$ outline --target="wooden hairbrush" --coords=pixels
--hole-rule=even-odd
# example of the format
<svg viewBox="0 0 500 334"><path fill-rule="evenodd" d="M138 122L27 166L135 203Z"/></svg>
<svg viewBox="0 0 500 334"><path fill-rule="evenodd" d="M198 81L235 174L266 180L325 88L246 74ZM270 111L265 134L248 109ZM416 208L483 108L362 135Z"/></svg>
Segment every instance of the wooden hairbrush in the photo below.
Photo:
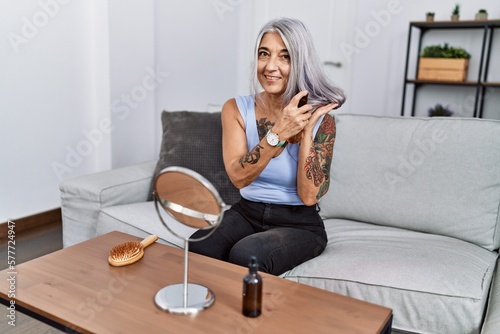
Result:
<svg viewBox="0 0 500 334"><path fill-rule="evenodd" d="M145 248L153 243L158 239L158 235L151 235L140 241L130 241L122 243L114 247L109 251L109 255L108 260L109 264L113 266L123 266L131 264L136 262L142 258L144 254L144 248Z"/></svg>

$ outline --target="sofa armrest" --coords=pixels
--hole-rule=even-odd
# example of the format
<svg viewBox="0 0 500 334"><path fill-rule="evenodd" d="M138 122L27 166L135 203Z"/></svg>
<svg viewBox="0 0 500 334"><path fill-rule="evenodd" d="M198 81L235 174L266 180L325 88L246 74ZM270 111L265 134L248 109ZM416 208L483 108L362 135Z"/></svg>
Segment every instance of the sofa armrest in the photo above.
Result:
<svg viewBox="0 0 500 334"><path fill-rule="evenodd" d="M489 299L487 308L487 312L485 318L481 332L481 334L491 334L498 333L500 326L500 272L499 274L500 266L500 258L497 260L496 271L492 281Z"/></svg>
<svg viewBox="0 0 500 334"><path fill-rule="evenodd" d="M156 161L149 162L82 176L64 181L60 184L63 234L63 246L67 247L94 237L96 232L97 217L101 208L117 205L147 201L148 195L155 169Z"/></svg>

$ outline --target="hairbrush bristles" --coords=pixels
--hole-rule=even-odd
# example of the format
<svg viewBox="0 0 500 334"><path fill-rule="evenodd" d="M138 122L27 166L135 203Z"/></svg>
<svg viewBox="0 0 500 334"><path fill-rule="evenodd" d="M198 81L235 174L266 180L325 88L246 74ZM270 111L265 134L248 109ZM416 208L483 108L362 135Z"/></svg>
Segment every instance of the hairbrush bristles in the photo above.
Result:
<svg viewBox="0 0 500 334"><path fill-rule="evenodd" d="M138 241L131 241L122 243L112 248L109 252L108 263L114 266L124 266L135 262L142 258L144 254L143 249L148 246L154 242L158 239L158 235L151 235L146 238L140 242Z"/></svg>
<svg viewBox="0 0 500 334"><path fill-rule="evenodd" d="M140 242L136 241L130 241L118 245L114 247L110 250L109 255L114 261L126 261L140 253L141 247Z"/></svg>

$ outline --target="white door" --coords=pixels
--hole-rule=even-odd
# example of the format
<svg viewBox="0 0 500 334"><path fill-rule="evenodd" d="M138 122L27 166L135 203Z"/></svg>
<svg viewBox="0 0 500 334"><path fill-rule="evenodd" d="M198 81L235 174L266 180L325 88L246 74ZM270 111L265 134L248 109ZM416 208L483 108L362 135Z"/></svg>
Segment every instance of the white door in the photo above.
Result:
<svg viewBox="0 0 500 334"><path fill-rule="evenodd" d="M310 30L317 52L331 80L340 87L345 90L348 97L351 83L351 64L345 58L341 50L340 44L353 40L355 19L355 7L356 1L336 0L257 0L251 2L251 7L245 8L241 15L250 15L253 19L248 20L243 24L251 26L247 30L246 38L239 42L248 42L251 35L252 41L244 49L252 55L255 40L261 27L271 19L283 17L295 18L301 20ZM349 98L342 108L342 112L349 112Z"/></svg>

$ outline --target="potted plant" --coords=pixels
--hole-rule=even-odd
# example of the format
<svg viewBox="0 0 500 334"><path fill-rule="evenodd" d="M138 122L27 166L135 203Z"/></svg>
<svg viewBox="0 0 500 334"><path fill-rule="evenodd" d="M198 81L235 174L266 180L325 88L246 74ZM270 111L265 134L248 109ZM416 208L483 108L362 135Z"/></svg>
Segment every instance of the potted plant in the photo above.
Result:
<svg viewBox="0 0 500 334"><path fill-rule="evenodd" d="M453 8L451 17L451 21L457 21L459 20L460 12L460 4L455 4L454 8Z"/></svg>
<svg viewBox="0 0 500 334"><path fill-rule="evenodd" d="M435 13L433 12L427 12L426 15L426 21L429 22L433 22L434 20Z"/></svg>
<svg viewBox="0 0 500 334"><path fill-rule="evenodd" d="M424 48L420 55L418 75L417 78L420 80L455 81L466 81L468 64L471 55L467 51L462 48L449 46L447 42L442 45L431 45Z"/></svg>
<svg viewBox="0 0 500 334"><path fill-rule="evenodd" d="M428 109L428 116L431 117L449 117L453 115L453 111L450 110L448 106L444 106L440 104L436 104L435 106Z"/></svg>
<svg viewBox="0 0 500 334"><path fill-rule="evenodd" d="M488 13L486 9L479 9L478 13L476 14L475 19L480 21L487 20L488 18Z"/></svg>

